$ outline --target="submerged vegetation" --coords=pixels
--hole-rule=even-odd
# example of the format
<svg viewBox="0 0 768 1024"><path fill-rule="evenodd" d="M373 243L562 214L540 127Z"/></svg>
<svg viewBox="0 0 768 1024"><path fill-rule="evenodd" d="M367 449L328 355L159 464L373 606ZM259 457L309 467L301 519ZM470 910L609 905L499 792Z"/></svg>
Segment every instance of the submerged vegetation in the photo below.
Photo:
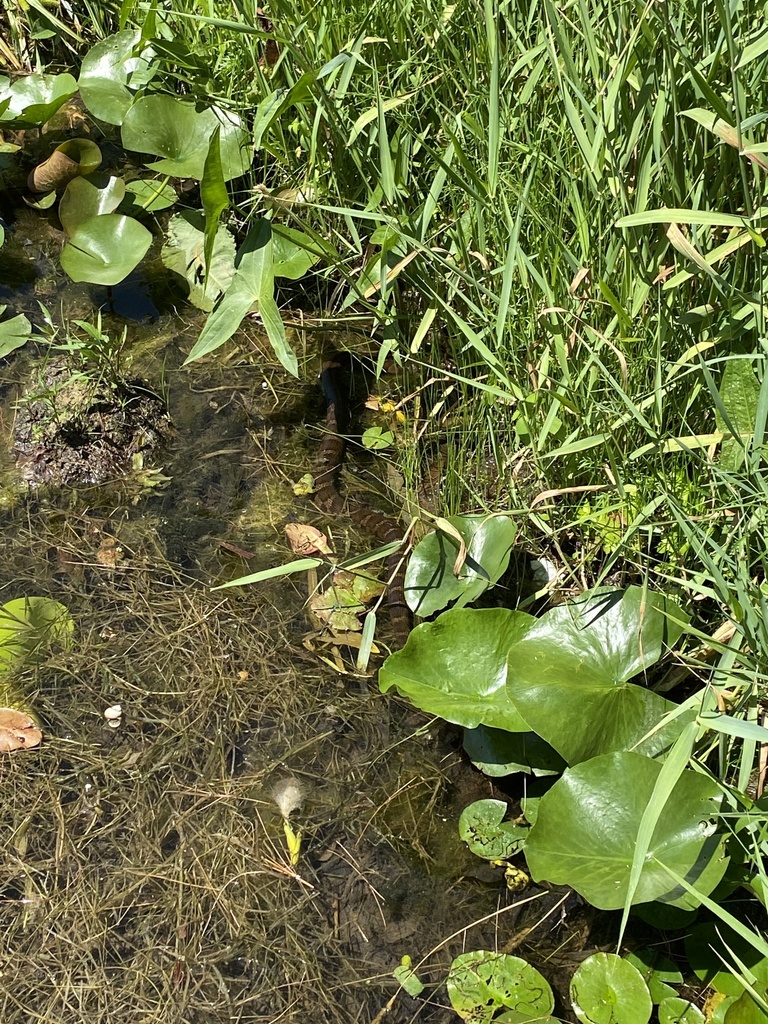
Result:
<svg viewBox="0 0 768 1024"><path fill-rule="evenodd" d="M491 780L460 816L461 837L514 886L561 884L601 911L607 942L560 988L514 952L521 937L458 955L437 998L410 957L380 967L402 986L371 1020L380 1021L403 998L403 1019L444 1020L445 999L472 1024L566 1018L611 1024L678 1021L750 1024L768 1019L765 868L768 641L768 524L765 224L768 39L760 6L741 0L678 3L381 0L366 10L342 3L238 0L76 3L5 7L1 44L9 74L0 81L0 179L6 187L0 237L19 265L20 203L60 226L60 272L111 292L158 255L182 293L206 318L183 354L188 365L219 351L256 317L285 373L309 379L313 353L343 338L376 384L368 400L383 415L363 441L392 460L392 501L434 529L414 528L405 595L421 623L381 668L380 685L463 729L464 751ZM203 891L191 925L177 907L172 970L162 985L135 960L149 954L133 907L109 911L128 938L98 968L106 988L114 971L136 971L149 1020L169 993L190 993L190 1021L224 988L229 1020L306 1019L308 966L288 907L271 923L236 905L236 884L251 897L253 835L247 841L234 751L259 720L283 721L292 709L269 703L268 669L241 668L260 685L241 689L221 664L244 644L243 591L173 598L159 621L129 572L131 615L185 644L194 633L207 655L164 684L125 635L87 691L115 708L110 680L141 663L161 704L135 721L138 749L119 762L130 785L165 764L154 800L132 825L155 843L145 867L120 859L113 881L163 917L174 899L168 863ZM311 902L324 863L317 851L307 880L304 784L295 765L273 755L254 770L265 795L294 792L275 819L287 848L273 848L259 885L286 878ZM0 356L42 338L31 304L0 310ZM66 727L41 756L60 763L36 798L39 815L53 814L56 769L74 778L76 757L101 759L88 744L67 756ZM213 573L222 588L320 569L324 559L304 557L283 566ZM343 603L350 634L363 601L347 572L318 604L327 625ZM236 994L232 964L242 958L246 977L275 994L274 1006ZM189 720L172 755L147 752L174 713ZM640 917L674 963L626 945ZM100 328L80 324L104 367L119 349ZM97 838L113 827L90 803L84 834ZM356 666L366 667L377 618L368 612ZM28 847L17 806L9 843L23 863ZM21 904L38 885L30 872L9 884ZM23 957L28 926L22 914L8 946ZM344 1001L316 1019L355 1019ZM255 659L279 658L277 644L262 638ZM160 793L168 782L186 809L178 814ZM164 563L153 586L161 592L177 570ZM189 832L201 841L193 863L184 857ZM206 963L199 993L188 959ZM532 584L524 568L531 557L544 575ZM111 752L122 723L100 738ZM353 574L371 559L342 559ZM54 992L40 1019L56 1019ZM114 821L130 813L118 793ZM60 990L83 993L74 974ZM71 866L82 852L69 832ZM267 948L264 964L244 949ZM127 683L140 702L143 683Z"/></svg>

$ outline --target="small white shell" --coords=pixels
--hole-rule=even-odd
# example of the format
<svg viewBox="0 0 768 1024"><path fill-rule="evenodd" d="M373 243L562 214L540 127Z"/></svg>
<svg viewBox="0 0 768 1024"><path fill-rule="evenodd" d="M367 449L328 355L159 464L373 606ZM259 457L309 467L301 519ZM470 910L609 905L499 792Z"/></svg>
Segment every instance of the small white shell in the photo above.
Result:
<svg viewBox="0 0 768 1024"><path fill-rule="evenodd" d="M112 723L119 723L123 713L122 705L117 704L104 709L103 716L112 727L117 727Z"/></svg>

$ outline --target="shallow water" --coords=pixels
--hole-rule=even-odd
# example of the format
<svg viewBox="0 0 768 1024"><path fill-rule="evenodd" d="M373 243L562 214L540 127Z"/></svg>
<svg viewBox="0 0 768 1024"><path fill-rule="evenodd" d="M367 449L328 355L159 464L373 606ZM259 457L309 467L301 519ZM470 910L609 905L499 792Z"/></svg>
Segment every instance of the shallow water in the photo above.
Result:
<svg viewBox="0 0 768 1024"><path fill-rule="evenodd" d="M500 873L469 856L455 830L464 804L492 793L489 783L465 762L456 733L378 691L373 671L366 678L328 666L322 647L305 648L307 583L299 576L241 589L213 592L211 585L291 558L281 527L292 514L320 526L329 525L307 499L295 499L290 484L311 468L312 423L322 414L309 369L300 385L274 365L255 325L247 327L233 347L202 366L180 369L201 322L194 310L161 315L144 281L145 302L130 304L131 284L111 296L113 309L133 308L126 361L168 396L175 434L149 481L130 477L107 486L15 492L8 444L14 402L31 369L46 353L31 344L2 369L5 495L0 599L37 594L61 600L76 621L76 641L21 678L46 725L42 748L3 760L0 884L0 1004L4 1021L24 1020L30 1006L40 1021L349 1022L453 1022L443 982L452 957L470 948L516 949L556 976L523 932L540 915L537 889L515 896L505 890ZM291 776L307 790L304 804L291 820L303 833L300 861L292 868L271 787ZM83 315L99 294L63 286L45 300L63 316ZM409 953L429 989L417 1000L400 991L390 972ZM544 925L549 950L575 936L557 915ZM37 277L16 293L16 308L33 312L41 289ZM364 543L339 522L330 524L338 540L359 551ZM119 729L109 728L102 712L118 702L125 712ZM254 553L247 561L225 550L223 542Z"/></svg>

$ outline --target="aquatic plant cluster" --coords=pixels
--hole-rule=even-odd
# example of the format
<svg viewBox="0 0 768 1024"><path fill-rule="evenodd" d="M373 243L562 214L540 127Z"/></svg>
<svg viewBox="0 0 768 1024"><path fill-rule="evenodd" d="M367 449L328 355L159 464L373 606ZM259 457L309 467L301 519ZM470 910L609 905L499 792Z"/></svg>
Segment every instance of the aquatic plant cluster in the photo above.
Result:
<svg viewBox="0 0 768 1024"><path fill-rule="evenodd" d="M615 953L597 953L574 972L570 1008L583 1021L751 1024L768 1019L766 799L768 608L765 206L768 36L756 6L738 0L635 5L606 0L460 2L387 0L360 12L336 0L311 4L274 0L263 10L251 0L154 4L80 1L5 12L3 50L17 69L0 80L1 173L42 216L54 207L65 236L60 269L74 281L115 287L139 266L159 237L163 262L207 318L186 362L210 355L234 336L247 317L259 317L279 363L297 377L304 368L289 341L281 308L293 300L339 324L350 317L375 340L368 357L377 377L393 362L410 385L395 418L367 440L398 454L410 510L418 507L425 478L442 481L431 529L409 556L405 593L421 624L381 668L380 685L462 729L465 753L497 787L462 813L459 832L474 853L518 879L568 887L597 909L620 912ZM551 1020L556 1001L535 967L508 952L476 950L454 960L446 985L455 1012L473 1022ZM686 934L687 964L702 983L693 993L674 964L639 952L621 957L630 917L641 914L666 936ZM524 551L548 568L537 593L525 595L509 568L511 554ZM23 346L34 333L28 317L0 318L0 356ZM319 567L322 559L308 558L224 583L231 587ZM394 976L411 997L423 996L417 967L406 956ZM303 841L282 811L291 868L299 865ZM376 617L368 616L363 645L370 655ZM101 126L103 147L88 138L87 123ZM522 797L509 821L508 792ZM64 135L49 130L64 113Z"/></svg>

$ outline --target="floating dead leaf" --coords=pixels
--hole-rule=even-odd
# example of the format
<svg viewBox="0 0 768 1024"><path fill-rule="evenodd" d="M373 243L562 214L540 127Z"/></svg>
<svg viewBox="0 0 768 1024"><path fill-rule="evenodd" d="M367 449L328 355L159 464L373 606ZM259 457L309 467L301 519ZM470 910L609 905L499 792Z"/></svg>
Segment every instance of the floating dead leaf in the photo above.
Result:
<svg viewBox="0 0 768 1024"><path fill-rule="evenodd" d="M353 596L355 604L367 604L381 595L386 589L385 584L371 575L363 572L353 573L343 570L334 574L333 583L336 590L343 589L349 592Z"/></svg>
<svg viewBox="0 0 768 1024"><path fill-rule="evenodd" d="M299 555L307 555L315 553L330 554L331 550L328 544L326 536L319 530L309 525L296 523L289 523L284 528L293 552Z"/></svg>
<svg viewBox="0 0 768 1024"><path fill-rule="evenodd" d="M315 487L314 479L312 474L306 473L291 486L294 494L301 497L310 495L314 493Z"/></svg>
<svg viewBox="0 0 768 1024"><path fill-rule="evenodd" d="M118 563L123 557L123 550L115 537L105 536L95 554L95 559L98 564L107 568L114 569Z"/></svg>
<svg viewBox="0 0 768 1024"><path fill-rule="evenodd" d="M24 712L9 708L0 708L0 752L12 752L18 750L34 748L39 745L42 739L42 732L33 718Z"/></svg>
<svg viewBox="0 0 768 1024"><path fill-rule="evenodd" d="M335 632L359 632L362 627L357 615L365 609L357 597L348 588L331 586L328 590L311 598L309 604L310 610L319 621L326 624Z"/></svg>

